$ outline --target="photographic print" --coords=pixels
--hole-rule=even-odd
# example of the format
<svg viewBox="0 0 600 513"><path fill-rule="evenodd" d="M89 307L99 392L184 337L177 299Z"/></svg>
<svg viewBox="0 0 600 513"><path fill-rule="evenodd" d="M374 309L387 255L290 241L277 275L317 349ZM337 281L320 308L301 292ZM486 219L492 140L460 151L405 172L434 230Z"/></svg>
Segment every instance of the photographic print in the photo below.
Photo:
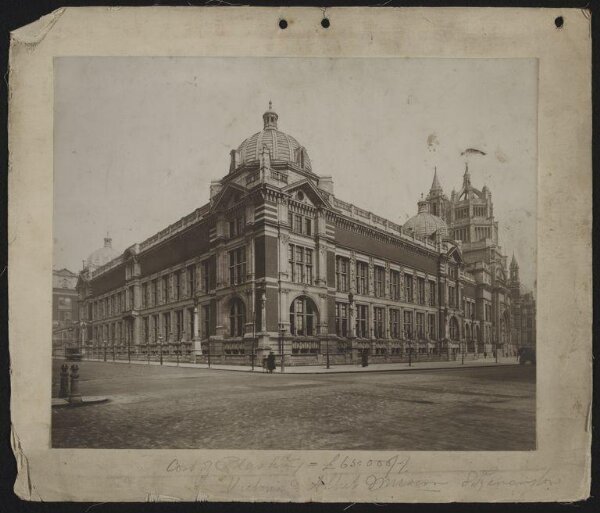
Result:
<svg viewBox="0 0 600 513"><path fill-rule="evenodd" d="M485 451L528 451L536 449L536 269L538 64L536 59L145 57L59 57L54 60L54 159L52 367L51 443L53 448Z"/></svg>

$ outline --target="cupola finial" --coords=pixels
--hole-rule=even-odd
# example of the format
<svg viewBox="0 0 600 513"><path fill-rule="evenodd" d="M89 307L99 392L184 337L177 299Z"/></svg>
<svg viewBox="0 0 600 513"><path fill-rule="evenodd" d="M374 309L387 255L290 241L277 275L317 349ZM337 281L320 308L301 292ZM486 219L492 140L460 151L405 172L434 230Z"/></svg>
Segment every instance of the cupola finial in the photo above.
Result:
<svg viewBox="0 0 600 513"><path fill-rule="evenodd" d="M263 115L264 129L277 129L277 124L278 116L276 112L272 110L272 102L273 101L269 100L269 108Z"/></svg>

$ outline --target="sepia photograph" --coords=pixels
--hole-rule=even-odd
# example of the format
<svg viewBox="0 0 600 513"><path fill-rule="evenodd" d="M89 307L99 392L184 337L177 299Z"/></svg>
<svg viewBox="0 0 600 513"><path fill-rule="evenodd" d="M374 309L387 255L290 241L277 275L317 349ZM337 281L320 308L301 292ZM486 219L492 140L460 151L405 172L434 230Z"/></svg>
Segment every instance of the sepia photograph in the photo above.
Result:
<svg viewBox="0 0 600 513"><path fill-rule="evenodd" d="M54 59L54 166L51 444L53 448L489 451L536 450L536 224L538 65L536 59L268 58L59 57Z"/></svg>

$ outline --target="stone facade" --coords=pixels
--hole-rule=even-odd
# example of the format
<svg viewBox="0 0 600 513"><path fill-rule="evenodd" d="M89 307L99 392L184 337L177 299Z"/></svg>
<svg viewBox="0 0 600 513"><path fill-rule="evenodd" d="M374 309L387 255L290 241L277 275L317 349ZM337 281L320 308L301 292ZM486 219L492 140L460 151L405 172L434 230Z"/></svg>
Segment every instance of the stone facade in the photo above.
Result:
<svg viewBox="0 0 600 513"><path fill-rule="evenodd" d="M53 270L53 274L52 331L52 346L53 354L61 352L64 348L70 345L76 345L78 338L78 327L79 313L78 300L79 296L76 288L78 275L64 268L59 270Z"/></svg>
<svg viewBox="0 0 600 513"><path fill-rule="evenodd" d="M332 179L314 174L306 148L278 129L278 116L271 108L263 115L264 129L244 141L237 150L232 150L229 174L210 185L210 202L150 238L132 246L102 265L86 266L79 276L81 342L84 352L108 345L137 354L178 353L203 361L246 364L262 361L271 351L287 365L313 364L330 358L332 363L357 362L365 351L376 361L400 361L410 355L455 358L458 353L491 354L495 349L512 354L509 289L505 277L505 259L498 250L478 261L480 241L469 243L451 238L461 224L450 223L450 238L441 230L418 236L398 225L334 196ZM457 215L456 209L443 204L450 219Z"/></svg>

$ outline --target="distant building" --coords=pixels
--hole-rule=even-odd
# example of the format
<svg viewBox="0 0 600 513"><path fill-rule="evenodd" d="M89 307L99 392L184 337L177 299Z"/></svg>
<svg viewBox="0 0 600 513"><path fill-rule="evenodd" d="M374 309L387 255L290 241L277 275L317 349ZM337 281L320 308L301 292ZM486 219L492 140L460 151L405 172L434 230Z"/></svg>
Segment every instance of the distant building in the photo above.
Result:
<svg viewBox="0 0 600 513"><path fill-rule="evenodd" d="M53 324L52 328L53 334L52 340L53 348L53 354L58 353L68 344L77 342L79 314L77 285L78 275L64 268L60 270L53 270Z"/></svg>
<svg viewBox="0 0 600 513"><path fill-rule="evenodd" d="M259 361L271 351L291 365L313 364L330 358L334 363L357 362L366 351L375 362L403 361L407 356L456 358L461 352L475 356L515 353L515 346L511 336L511 297L504 254L500 250L489 190L472 188L467 169L461 191L446 198L435 173L430 194L418 203L418 213L402 226L335 197L332 177L315 174L306 149L296 139L278 129L278 115L270 108L263 115L264 129L246 139L232 152L229 174L211 184L209 202L148 239L116 254L108 241L88 258L78 281L83 348L91 352L107 345L116 347L117 353L190 354L201 360L249 364L251 354Z"/></svg>
<svg viewBox="0 0 600 513"><path fill-rule="evenodd" d="M510 267L510 277L513 325L512 323L512 337L517 347L536 347L536 302L533 293L529 291L524 291L519 279L519 266L516 259L513 255Z"/></svg>

